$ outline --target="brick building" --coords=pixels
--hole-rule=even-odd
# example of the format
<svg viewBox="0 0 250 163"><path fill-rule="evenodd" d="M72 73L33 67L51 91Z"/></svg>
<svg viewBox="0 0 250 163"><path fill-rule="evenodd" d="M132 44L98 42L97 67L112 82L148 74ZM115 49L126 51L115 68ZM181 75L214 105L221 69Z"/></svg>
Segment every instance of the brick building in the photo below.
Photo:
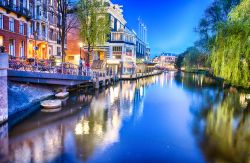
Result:
<svg viewBox="0 0 250 163"><path fill-rule="evenodd" d="M40 59L48 59L52 55L56 56L56 59L60 62L62 57L61 40L59 34L59 29L61 25L60 19L61 15L58 10L57 0L0 0L0 46L5 46L5 52L13 56L18 57L25 57L32 58L36 57Z"/></svg>
<svg viewBox="0 0 250 163"><path fill-rule="evenodd" d="M65 57L66 62L69 62L77 65L78 63L79 65L80 55L81 53L81 58L86 60L85 61L89 60L88 59L88 56L86 50L82 47L83 48L79 47L84 45L80 45L81 41L79 35L79 29L75 28L72 28L67 34L67 44L66 59Z"/></svg>
<svg viewBox="0 0 250 163"><path fill-rule="evenodd" d="M5 48L5 52L15 57L25 57L27 53L27 23L31 18L31 14L28 10L28 7L27 0L1 0L0 3L0 46L4 46Z"/></svg>
<svg viewBox="0 0 250 163"><path fill-rule="evenodd" d="M155 66L161 68L172 70L176 69L175 68L175 64L177 57L177 55L172 53L162 53L160 56L156 57L153 59L154 63L158 64Z"/></svg>
<svg viewBox="0 0 250 163"><path fill-rule="evenodd" d="M47 59L52 55L56 57L59 63L61 61L62 53L61 45L61 41L59 35L59 27L61 24L60 18L60 14L58 11L57 4L57 0L34 0L32 5L31 3L30 8L30 10L33 14L32 19L28 24L28 57L37 57L41 59ZM34 47L37 47L37 51L33 51Z"/></svg>

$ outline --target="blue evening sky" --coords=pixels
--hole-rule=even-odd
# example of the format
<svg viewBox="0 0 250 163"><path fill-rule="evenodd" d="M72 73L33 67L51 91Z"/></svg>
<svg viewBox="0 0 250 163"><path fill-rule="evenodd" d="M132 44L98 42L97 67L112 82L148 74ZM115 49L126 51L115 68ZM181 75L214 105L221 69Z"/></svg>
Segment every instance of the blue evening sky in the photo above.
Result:
<svg viewBox="0 0 250 163"><path fill-rule="evenodd" d="M165 52L177 53L178 54L184 51L187 47L192 46L195 40L197 40L197 35L194 31L194 28L198 23L200 19L203 16L205 8L212 3L212 0L110 0L114 3L118 4L123 5L124 15L129 27L137 31L138 27L138 17L140 16L148 27L148 41L150 45L151 51L151 56L159 55L160 53Z"/></svg>

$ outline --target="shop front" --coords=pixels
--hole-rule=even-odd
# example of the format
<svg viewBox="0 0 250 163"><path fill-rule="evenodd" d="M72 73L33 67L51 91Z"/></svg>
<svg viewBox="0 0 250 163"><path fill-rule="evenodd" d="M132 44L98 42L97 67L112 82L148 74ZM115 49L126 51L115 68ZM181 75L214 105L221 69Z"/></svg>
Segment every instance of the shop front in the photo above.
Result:
<svg viewBox="0 0 250 163"><path fill-rule="evenodd" d="M114 59L107 59L106 66L107 70L113 74L121 74L121 65L120 60Z"/></svg>
<svg viewBox="0 0 250 163"><path fill-rule="evenodd" d="M123 62L122 66L123 64L123 73L121 74L126 75L131 75L136 73L135 69L136 71L136 66L135 62Z"/></svg>

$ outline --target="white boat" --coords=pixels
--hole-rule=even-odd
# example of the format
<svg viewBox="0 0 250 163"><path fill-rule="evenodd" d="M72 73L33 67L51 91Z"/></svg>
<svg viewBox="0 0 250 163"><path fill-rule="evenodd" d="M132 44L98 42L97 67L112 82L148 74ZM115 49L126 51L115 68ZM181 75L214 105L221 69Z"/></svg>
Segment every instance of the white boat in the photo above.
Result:
<svg viewBox="0 0 250 163"><path fill-rule="evenodd" d="M47 100L42 102L41 101L41 105L44 109L48 109L48 110L52 109L56 109L61 108L62 104L61 100Z"/></svg>
<svg viewBox="0 0 250 163"><path fill-rule="evenodd" d="M250 100L250 94L247 94L246 97L247 100Z"/></svg>
<svg viewBox="0 0 250 163"><path fill-rule="evenodd" d="M69 96L69 92L61 92L57 94L56 93L55 97L58 98L62 99L68 97Z"/></svg>

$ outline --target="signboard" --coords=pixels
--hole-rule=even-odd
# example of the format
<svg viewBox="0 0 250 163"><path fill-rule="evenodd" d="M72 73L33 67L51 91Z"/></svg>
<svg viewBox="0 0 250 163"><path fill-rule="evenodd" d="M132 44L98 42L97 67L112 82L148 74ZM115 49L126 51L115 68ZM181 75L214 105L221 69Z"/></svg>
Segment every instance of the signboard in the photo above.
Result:
<svg viewBox="0 0 250 163"><path fill-rule="evenodd" d="M38 50L38 46L34 46L33 48L34 50Z"/></svg>

